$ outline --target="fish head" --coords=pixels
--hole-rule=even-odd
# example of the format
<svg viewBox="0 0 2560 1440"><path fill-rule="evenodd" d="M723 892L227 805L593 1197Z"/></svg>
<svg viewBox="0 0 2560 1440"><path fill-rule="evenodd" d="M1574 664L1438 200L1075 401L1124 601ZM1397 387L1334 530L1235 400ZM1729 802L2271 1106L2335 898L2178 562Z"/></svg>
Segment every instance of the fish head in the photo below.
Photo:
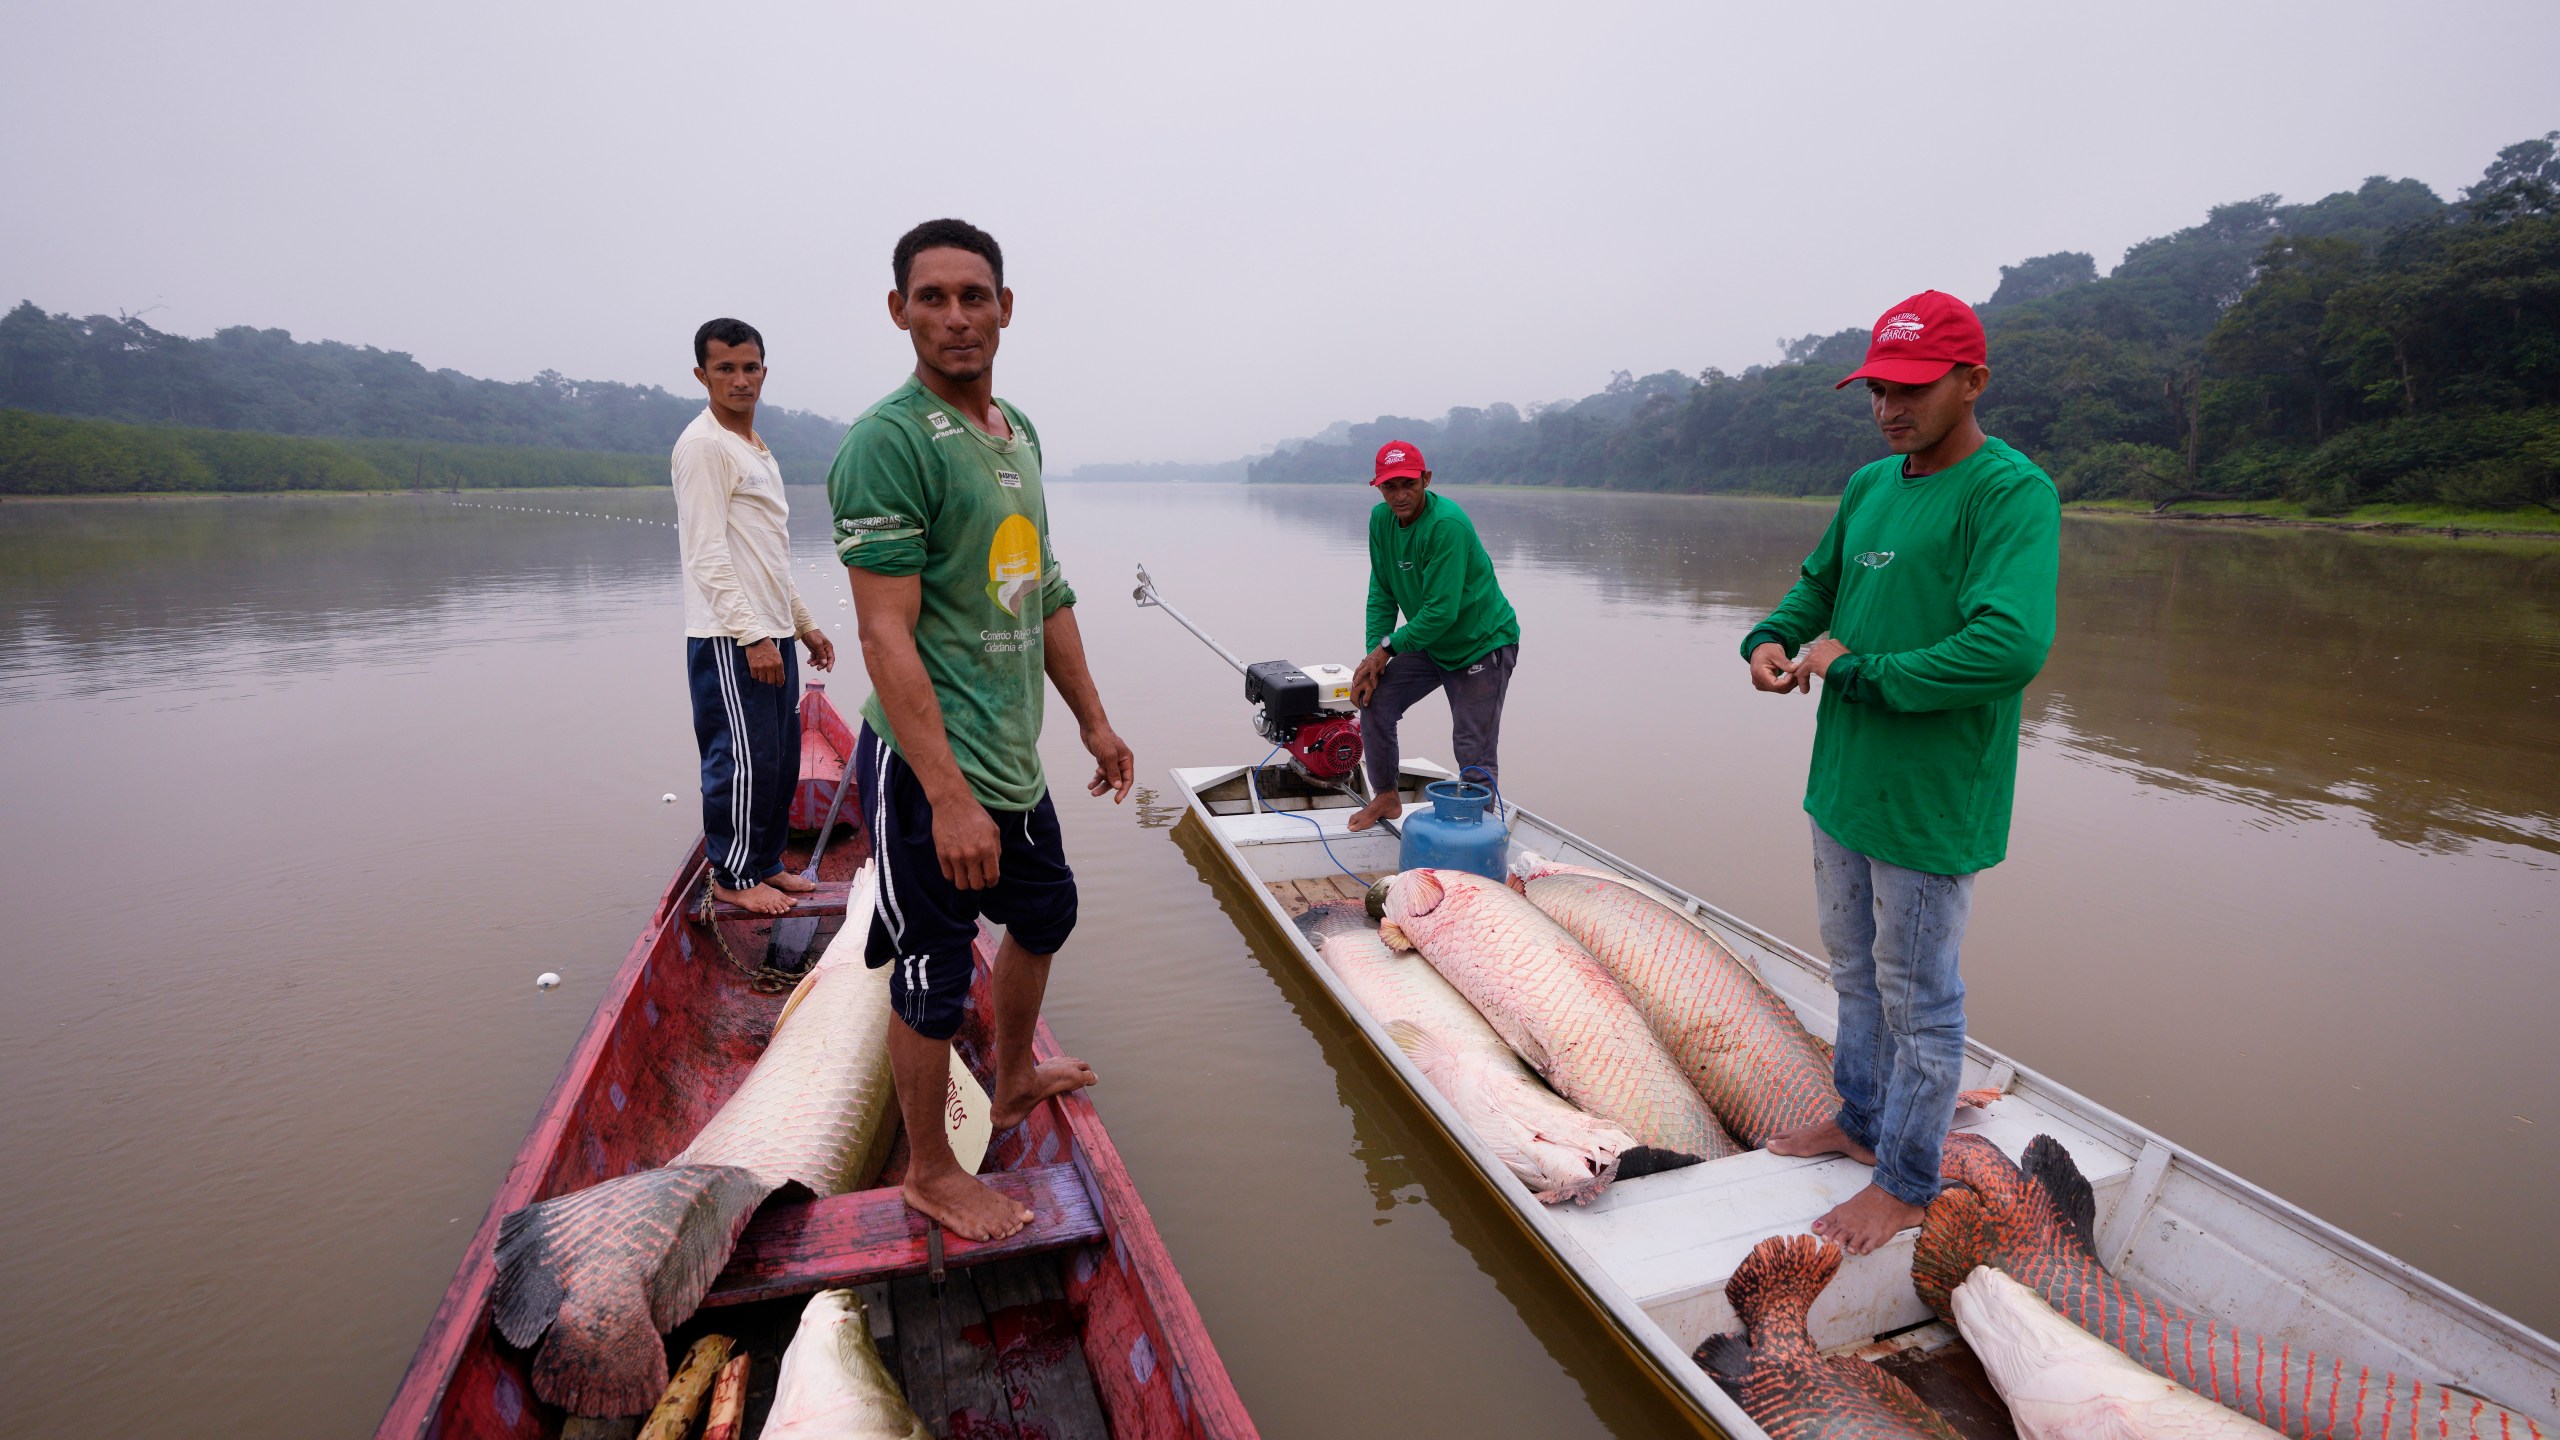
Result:
<svg viewBox="0 0 2560 1440"><path fill-rule="evenodd" d="M1975 1267L1949 1298L1959 1331L2004 1396L2029 1392L2038 1378L2067 1359L2067 1349L2060 1343L2075 1327L2035 1292L2001 1271L1986 1265Z"/></svg>
<svg viewBox="0 0 2560 1440"><path fill-rule="evenodd" d="M858 1295L851 1289L832 1289L818 1292L804 1308L801 1322L802 1326L828 1326L859 1320L867 1321L867 1310Z"/></svg>
<svg viewBox="0 0 2560 1440"><path fill-rule="evenodd" d="M1545 857L1534 852L1522 850L1514 859L1510 868L1513 879L1523 883L1535 880L1556 872L1561 868Z"/></svg>

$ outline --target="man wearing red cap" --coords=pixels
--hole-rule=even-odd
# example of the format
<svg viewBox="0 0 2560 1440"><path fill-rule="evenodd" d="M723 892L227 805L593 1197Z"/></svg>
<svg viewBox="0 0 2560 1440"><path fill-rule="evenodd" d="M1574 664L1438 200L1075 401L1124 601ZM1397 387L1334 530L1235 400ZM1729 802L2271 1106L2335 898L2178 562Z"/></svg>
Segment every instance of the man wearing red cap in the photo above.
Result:
<svg viewBox="0 0 2560 1440"><path fill-rule="evenodd" d="M1790 593L1741 645L1755 688L1778 695L1823 685L1804 809L1810 814L1821 928L1839 1001L1834 1076L1843 1104L1833 1120L1770 1138L1768 1149L1786 1155L1848 1154L1875 1167L1872 1184L1816 1221L1814 1231L1864 1255L1914 1223L1938 1189L1941 1145L1953 1121L1966 1029L1959 955L1975 873L2003 859L2012 805L2023 688L2040 669L2054 637L2060 504L2052 481L2028 459L1979 428L1973 411L1990 378L1981 323L1961 300L1930 290L1891 308L1876 324L1865 364L1839 384L1863 380L1892 456L1857 471Z"/></svg>
<svg viewBox="0 0 2560 1440"><path fill-rule="evenodd" d="M1400 814L1398 725L1406 709L1437 689L1446 688L1453 724L1453 748L1462 776L1495 782L1501 709L1517 656L1519 629L1515 613L1497 583L1489 556L1466 514L1447 498L1429 494L1430 471L1418 446L1391 440L1377 451L1372 482L1383 499L1372 511L1368 536L1372 573L1367 600L1367 654L1354 673L1353 700L1361 709L1362 748L1374 798L1348 821L1349 829L1361 830Z"/></svg>

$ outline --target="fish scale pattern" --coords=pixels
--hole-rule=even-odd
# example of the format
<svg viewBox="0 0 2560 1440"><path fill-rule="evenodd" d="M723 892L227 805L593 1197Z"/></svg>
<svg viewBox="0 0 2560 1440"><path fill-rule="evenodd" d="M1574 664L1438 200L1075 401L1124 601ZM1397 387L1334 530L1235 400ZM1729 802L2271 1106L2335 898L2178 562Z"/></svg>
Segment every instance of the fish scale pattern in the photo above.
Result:
<svg viewBox="0 0 2560 1440"><path fill-rule="evenodd" d="M1459 871L1419 869L1399 873L1389 891L1383 932L1416 948L1491 1023L1502 1039L1575 1106L1618 1125L1641 1144L1706 1161L1739 1152L1622 990L1598 961L1528 901L1501 882Z"/></svg>
<svg viewBox="0 0 2560 1440"><path fill-rule="evenodd" d="M862 962L862 931L850 943L831 947L807 983L811 987L789 1024L780 1028L739 1089L671 1165L697 1164L734 1166L755 1172L775 1187L796 1180L821 1197L844 1193L866 1180L884 1156L892 1089L887 1044L891 1016L888 967L869 968Z"/></svg>
<svg viewBox="0 0 2560 1440"><path fill-rule="evenodd" d="M1829 1064L1791 1008L1769 991L1733 952L1685 916L1611 877L1575 867L1541 864L1523 875L1526 896L1596 958L1625 990L1715 1115L1741 1144L1758 1149L1774 1134L1834 1119L1840 1107Z"/></svg>
<svg viewBox="0 0 2560 1440"><path fill-rule="evenodd" d="M1810 1307L1843 1262L1839 1247L1812 1235L1769 1237L1758 1244L1728 1280L1725 1296L1745 1325L1747 1339L1726 1335L1710 1336L1694 1357L1774 1440L1958 1440L1957 1433L1902 1382L1872 1364L1846 1356L1821 1356L1806 1325Z"/></svg>
<svg viewBox="0 0 2560 1440"><path fill-rule="evenodd" d="M1956 1134L1946 1140L1941 1172L1948 1185L1928 1207L1914 1254L1913 1278L1920 1297L1941 1316L1952 1318L1951 1293L1979 1265L1995 1266L2035 1291L2065 1317L2150 1370L2297 1440L2545 1440L2548 1431L2533 1418L2471 1395L2267 1338L2161 1300L2113 1276L2099 1262L2092 1243L2094 1197L2065 1149L2048 1135L2035 1137L2021 1167L1979 1135Z"/></svg>
<svg viewBox="0 0 2560 1440"><path fill-rule="evenodd" d="M2033 1291L1998 1269L1981 1265L1950 1295L1962 1337L1993 1383L2020 1434L2030 1440L2106 1440L2113 1436L2137 1436L2147 1440L2279 1440L2274 1431L2173 1381L2157 1375L2063 1317Z"/></svg>
<svg viewBox="0 0 2560 1440"><path fill-rule="evenodd" d="M1636 1142L1613 1124L1583 1112L1542 1084L1478 1011L1421 956L1394 953L1356 911L1327 917L1316 929L1321 957L1491 1151L1542 1201L1586 1201L1602 1192L1619 1171L1619 1157Z"/></svg>
<svg viewBox="0 0 2560 1440"><path fill-rule="evenodd" d="M511 1344L541 1344L530 1375L536 1395L575 1414L616 1417L648 1410L668 1380L661 1336L688 1318L721 1269L758 1204L793 1179L824 1196L855 1188L877 1170L895 1130L888 1056L889 972L861 963L871 904L867 869L857 880L845 923L743 1082L689 1146L666 1164L520 1208L503 1219L496 1249L495 1323Z"/></svg>

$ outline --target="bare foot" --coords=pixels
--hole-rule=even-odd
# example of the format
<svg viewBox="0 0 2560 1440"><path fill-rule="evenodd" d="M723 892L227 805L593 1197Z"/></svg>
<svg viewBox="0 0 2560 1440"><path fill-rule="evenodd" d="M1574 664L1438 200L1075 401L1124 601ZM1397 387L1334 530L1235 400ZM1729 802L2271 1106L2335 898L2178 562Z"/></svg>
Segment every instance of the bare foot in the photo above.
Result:
<svg viewBox="0 0 2560 1440"><path fill-rule="evenodd" d="M955 1167L938 1175L920 1177L911 1173L901 1189L905 1205L936 1221L955 1234L974 1241L1000 1240L1015 1234L1033 1219L1033 1212Z"/></svg>
<svg viewBox="0 0 2560 1440"><path fill-rule="evenodd" d="M1001 1093L996 1097L990 1120L992 1131L1001 1132L1022 1122L1041 1100L1096 1084L1099 1079L1088 1064L1070 1057L1058 1057L1040 1063L1033 1068L1026 1083L1017 1090L1000 1082Z"/></svg>
<svg viewBox="0 0 2560 1440"><path fill-rule="evenodd" d="M817 887L815 882L804 877L798 873L785 869L767 877L763 883L793 895L801 895L814 892Z"/></svg>
<svg viewBox="0 0 2560 1440"><path fill-rule="evenodd" d="M1874 1152L1849 1138L1834 1119L1811 1125L1802 1126L1770 1136L1764 1144L1770 1153L1798 1157L1841 1154L1867 1165L1875 1164Z"/></svg>
<svg viewBox="0 0 2560 1440"><path fill-rule="evenodd" d="M1402 808L1400 793L1391 791L1379 795L1353 815L1346 824L1351 831L1363 831L1384 820L1400 818Z"/></svg>
<svg viewBox="0 0 2560 1440"><path fill-rule="evenodd" d="M732 890L715 883L711 888L715 899L759 915L779 915L789 910L794 903L793 897L769 883L760 883L742 890Z"/></svg>
<svg viewBox="0 0 2560 1440"><path fill-rule="evenodd" d="M1902 1230L1920 1224L1926 1207L1909 1204L1871 1184L1812 1223L1812 1233L1837 1243L1852 1255L1866 1255L1876 1250Z"/></svg>

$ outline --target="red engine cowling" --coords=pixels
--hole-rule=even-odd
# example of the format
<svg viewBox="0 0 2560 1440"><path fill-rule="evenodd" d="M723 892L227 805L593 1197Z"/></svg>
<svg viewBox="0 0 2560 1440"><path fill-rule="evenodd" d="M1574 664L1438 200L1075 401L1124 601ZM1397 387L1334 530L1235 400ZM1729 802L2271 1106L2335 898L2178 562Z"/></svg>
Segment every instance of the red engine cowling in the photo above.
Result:
<svg viewBox="0 0 2560 1440"><path fill-rule="evenodd" d="M1320 781L1337 781L1349 777L1359 764L1363 753L1358 716L1350 714L1337 714L1301 725L1285 744L1285 748L1309 775Z"/></svg>

